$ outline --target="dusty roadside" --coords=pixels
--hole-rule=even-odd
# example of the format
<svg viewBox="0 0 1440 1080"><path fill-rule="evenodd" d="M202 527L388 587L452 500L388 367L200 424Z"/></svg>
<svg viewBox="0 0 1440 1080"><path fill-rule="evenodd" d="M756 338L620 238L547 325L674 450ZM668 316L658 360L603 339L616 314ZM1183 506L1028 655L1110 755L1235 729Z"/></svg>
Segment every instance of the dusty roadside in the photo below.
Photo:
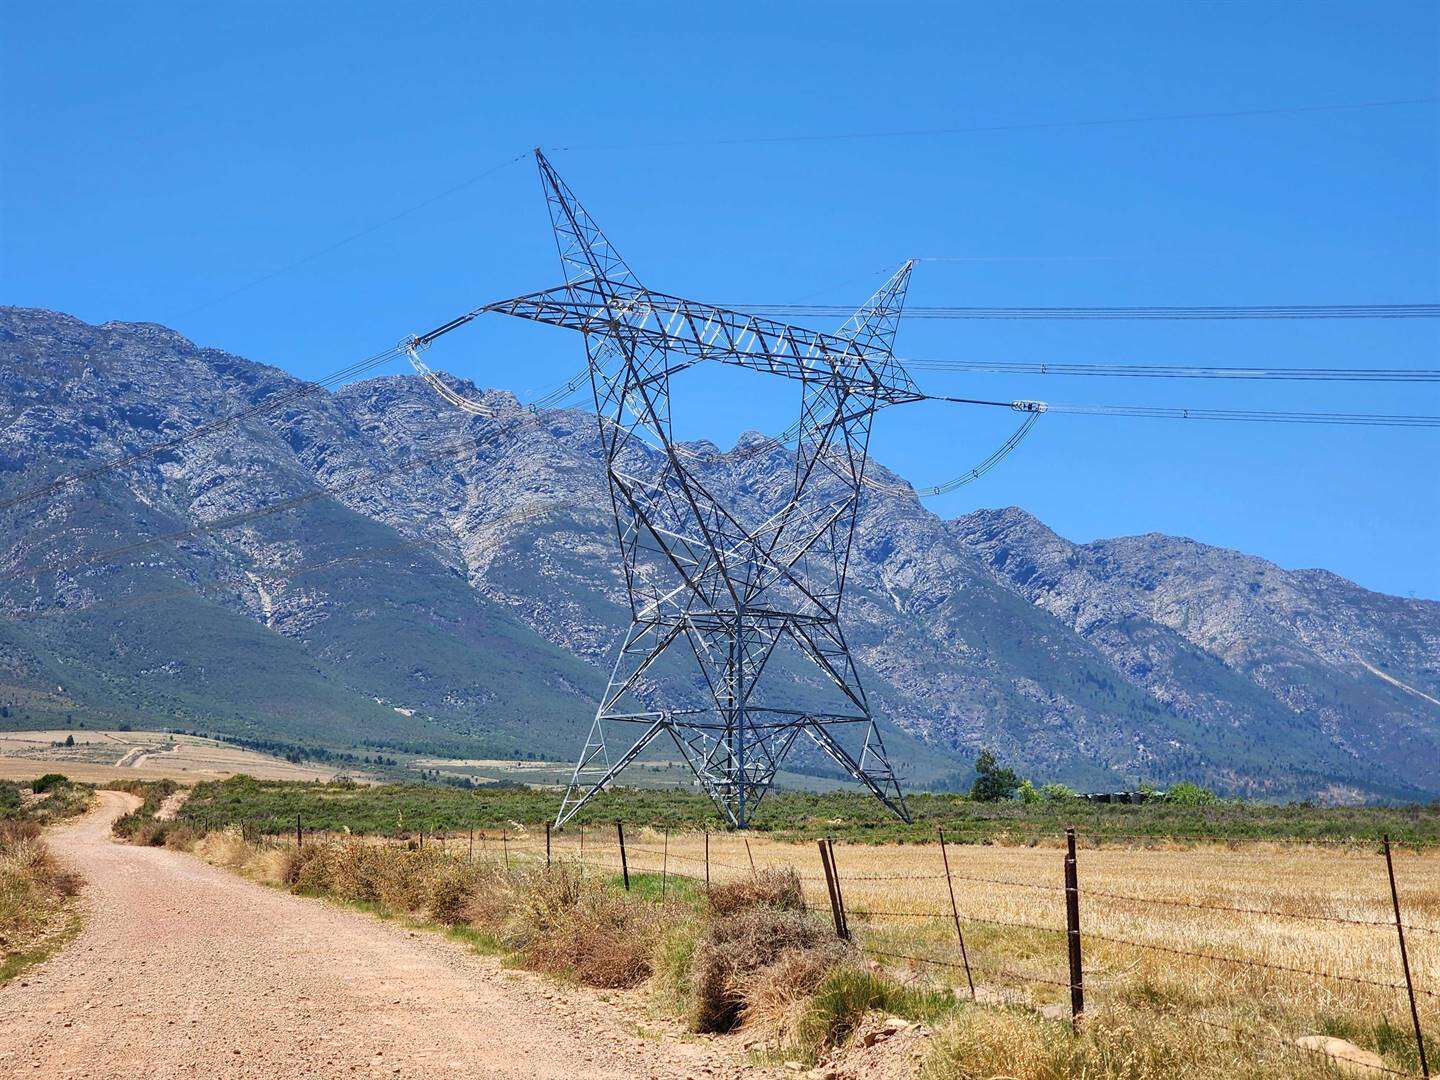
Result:
<svg viewBox="0 0 1440 1080"><path fill-rule="evenodd" d="M110 821L135 805L133 797L102 791L100 809L51 832L51 849L87 878L85 928L63 952L0 990L0 1075L82 1077L319 1077L350 1076L735 1078L776 1074L745 1065L735 1040L693 1041L657 1020L639 1034L634 1009L613 1008L592 991L563 988L529 973L513 972L436 935L418 933L325 903L270 890L176 852L117 844L110 837Z"/></svg>

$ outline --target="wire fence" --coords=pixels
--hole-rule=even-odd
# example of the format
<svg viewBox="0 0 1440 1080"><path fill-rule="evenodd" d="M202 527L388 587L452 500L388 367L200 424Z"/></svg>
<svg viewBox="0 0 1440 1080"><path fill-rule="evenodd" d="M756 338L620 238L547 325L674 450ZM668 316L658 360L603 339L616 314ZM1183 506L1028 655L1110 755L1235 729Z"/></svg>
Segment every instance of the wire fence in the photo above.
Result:
<svg viewBox="0 0 1440 1080"><path fill-rule="evenodd" d="M562 833L536 828L411 832L381 838L307 829L299 818L283 830L275 820L241 824L248 838L278 844L326 843L335 840L396 845L533 869L564 863L601 876L645 899L668 903L767 870L784 869L798 877L808 905L830 915L835 931L876 963L932 973L972 999L1038 1007L1046 994L1063 998L1047 1007L1048 1016L1068 998L1070 1022L1078 1028L1096 1009L1118 1000L1244 1039L1276 1041L1303 1056L1327 1056L1275 1031L1276 1018L1248 1030L1167 1002L1163 993L1125 994L1126 978L1150 983L1217 967L1259 982L1220 982L1236 993L1263 993L1278 988L1300 1000L1331 995L1334 1005L1381 1012L1407 1007L1418 1072L1377 1065L1379 1073L1430 1077L1423 1016L1440 1016L1440 992L1416 976L1409 937L1432 943L1440 927L1404 917L1389 838L1382 839L1374 865L1375 895L1348 898L1353 904L1388 911L1307 910L1317 899L1287 896L1279 903L1259 904L1169 895L1086 884L1076 831L1069 831L1064 849L1027 851L1031 861L1056 858L1059 881L963 872L952 867L953 842L904 847L905 868L886 873L873 846L820 841L818 860L798 845L751 842L745 835L644 830L643 839L627 838L622 824L574 826ZM1222 916L1236 952L1192 942L1193 921ZM1274 952L1289 943L1300 956L1324 953L1330 931L1346 937L1346 947L1328 950L1359 968L1298 962L1295 955ZM1117 852L1098 845L1083 849L1095 860ZM1002 955L1016 949L1015 933L1031 937L1019 956ZM1380 977L1387 952L1400 978ZM1057 964L1059 971L1034 970L1036 960ZM1036 944L1063 937L1066 947ZM1152 854L1143 849L1128 853L1141 860Z"/></svg>

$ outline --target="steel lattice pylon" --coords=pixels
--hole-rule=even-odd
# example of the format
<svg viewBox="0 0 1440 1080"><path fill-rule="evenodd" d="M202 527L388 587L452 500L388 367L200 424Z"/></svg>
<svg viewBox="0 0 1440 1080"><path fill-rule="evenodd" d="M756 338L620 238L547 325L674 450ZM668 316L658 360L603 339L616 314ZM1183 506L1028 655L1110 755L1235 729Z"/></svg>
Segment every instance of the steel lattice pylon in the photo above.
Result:
<svg viewBox="0 0 1440 1080"><path fill-rule="evenodd" d="M560 827L658 738L667 735L730 824L743 829L765 795L783 758L802 732L903 820L910 816L841 629L839 616L874 415L881 407L924 399L891 351L912 264L907 262L836 334L823 334L645 289L539 150L535 151L566 280L563 285L480 308L577 330L583 333L632 619L555 823ZM671 437L671 378L706 359L799 380L801 395L793 485L782 505L753 527L708 491L690 454ZM781 642L797 648L838 692L839 710L815 711L769 704L755 691ZM647 671L672 648L699 665L709 707L639 708L627 705ZM836 736L842 724L858 732L849 750Z"/></svg>

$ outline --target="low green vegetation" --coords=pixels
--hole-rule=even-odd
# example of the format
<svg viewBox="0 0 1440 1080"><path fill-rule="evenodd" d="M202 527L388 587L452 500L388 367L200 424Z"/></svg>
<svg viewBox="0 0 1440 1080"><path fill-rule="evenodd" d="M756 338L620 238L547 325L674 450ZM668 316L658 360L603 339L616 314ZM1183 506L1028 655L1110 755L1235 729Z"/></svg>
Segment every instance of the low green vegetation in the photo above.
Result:
<svg viewBox="0 0 1440 1080"><path fill-rule="evenodd" d="M52 954L74 930L76 921L70 902L80 888L80 878L59 866L43 840L39 824L33 820L23 820L17 816L0 819L0 984Z"/></svg>
<svg viewBox="0 0 1440 1080"><path fill-rule="evenodd" d="M1077 1030L1028 1004L972 1004L949 986L871 961L864 937L854 943L838 938L824 915L806 906L801 881L793 869L762 870L710 888L626 891L618 876L570 861L505 863L493 856L475 861L416 843L376 843L354 838L292 846L245 839L237 828L205 833L176 827L164 842L273 887L333 900L379 917L440 931L482 953L500 955L511 964L598 989L646 988L653 1002L701 1034L744 1030L750 1050L767 1062L828 1063L821 1071L850 1075L834 1065L919 1022L935 1036L901 1043L905 1060L918 1055L924 1080L1011 1077L1021 1080L1287 1080L1295 1076L1340 1076L1326 1060L1310 1060L1284 1039L1228 1038L1176 1015L1109 1001Z"/></svg>
<svg viewBox="0 0 1440 1080"><path fill-rule="evenodd" d="M956 843L1027 843L1055 840L1073 825L1090 841L1134 842L1175 838L1199 841L1375 841L1387 832L1398 844L1440 846L1440 805L1387 807L1322 807L1306 803L1278 805L1219 800L1193 785L1177 785L1168 795L1129 805L1088 802L1053 784L1026 793L1021 784L1018 798L982 802L962 795L920 793L908 797L913 823L899 822L875 801L850 791L815 794L777 791L768 796L754 821L754 828L782 839L811 839L823 835L860 842L929 842L940 828ZM237 825L272 834L293 830L298 815L306 828L392 836L469 829L501 830L513 822L535 827L554 818L559 798L554 790L499 786L471 789L415 784L378 784L261 781L238 777L196 785L177 821L192 828ZM621 787L605 793L586 808L580 822L606 825L615 820L675 829L724 828L709 801L696 792Z"/></svg>
<svg viewBox="0 0 1440 1080"><path fill-rule="evenodd" d="M0 780L0 821L26 821L40 826L49 825L82 812L90 805L94 789L92 785L71 781L61 773L49 773L25 784Z"/></svg>
<svg viewBox="0 0 1440 1080"><path fill-rule="evenodd" d="M168 779L154 781L144 780L115 781L105 785L106 790L118 790L142 798L141 807L116 819L111 828L115 835L143 846L160 846L164 844L168 833L176 827L174 822L161 822L154 817L167 798L179 790L180 785Z"/></svg>

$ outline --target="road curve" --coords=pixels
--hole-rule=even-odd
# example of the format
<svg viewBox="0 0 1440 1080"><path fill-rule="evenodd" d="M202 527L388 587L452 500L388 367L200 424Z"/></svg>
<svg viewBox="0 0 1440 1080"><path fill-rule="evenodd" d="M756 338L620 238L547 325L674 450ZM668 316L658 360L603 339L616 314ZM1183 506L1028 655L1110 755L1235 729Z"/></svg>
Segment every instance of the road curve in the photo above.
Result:
<svg viewBox="0 0 1440 1080"><path fill-rule="evenodd" d="M334 905L260 886L182 853L119 844L110 838L110 823L135 801L117 792L101 792L102 808L51 832L52 849L86 878L84 930L60 954L0 988L0 1076L91 1077L427 1077L521 1078L744 1077L774 1074L742 1065L724 1044L682 1039L660 1022L643 1022L633 1003L607 1004L596 992L570 988L501 966L435 934L413 932Z"/></svg>

